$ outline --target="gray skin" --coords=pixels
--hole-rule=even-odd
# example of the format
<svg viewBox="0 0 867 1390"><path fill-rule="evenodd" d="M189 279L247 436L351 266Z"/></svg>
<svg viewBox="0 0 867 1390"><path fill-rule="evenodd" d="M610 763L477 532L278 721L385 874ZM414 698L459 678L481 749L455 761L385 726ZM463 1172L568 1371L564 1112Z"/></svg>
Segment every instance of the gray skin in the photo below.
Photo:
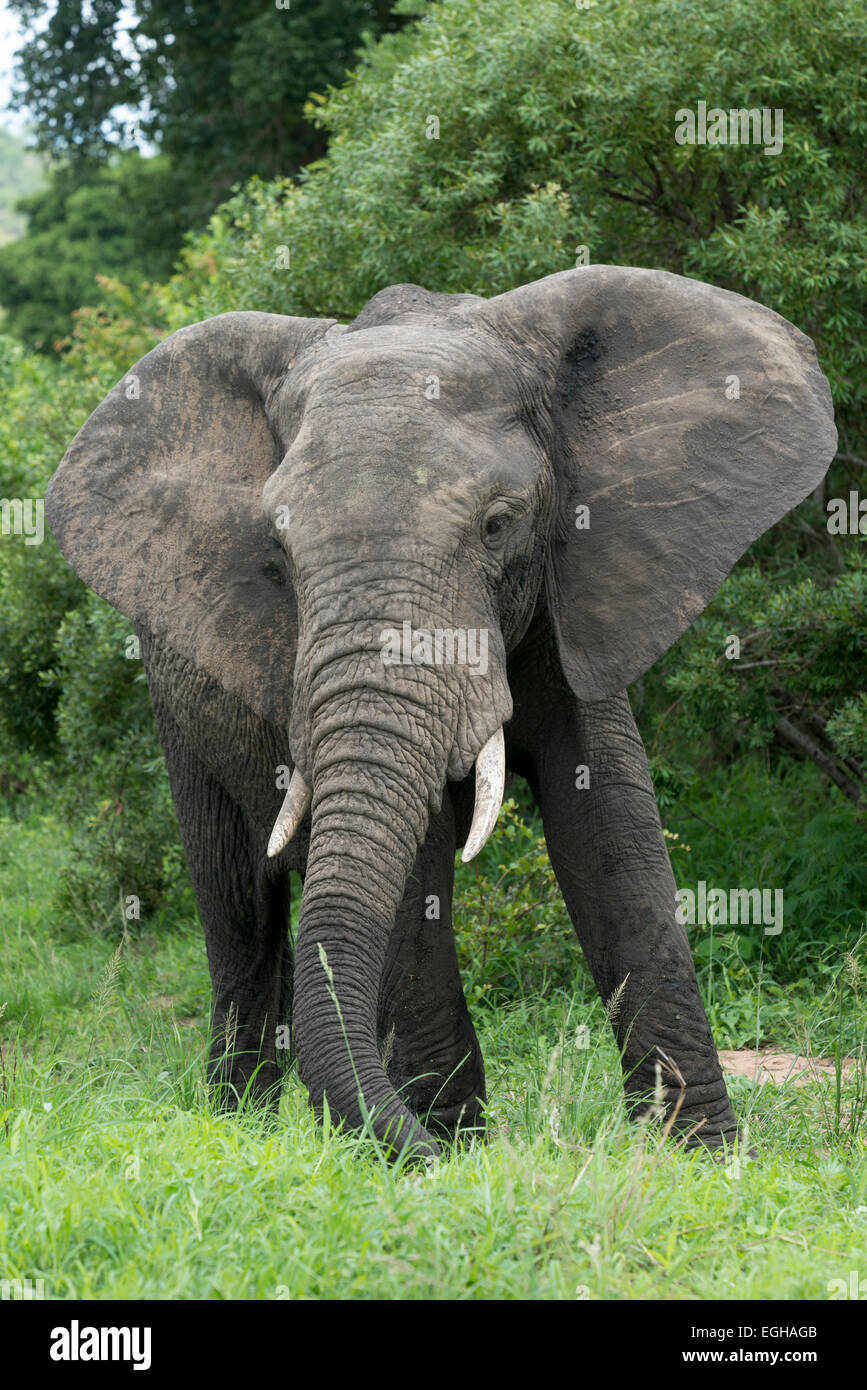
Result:
<svg viewBox="0 0 867 1390"><path fill-rule="evenodd" d="M810 341L775 313L735 294L659 271L590 266L552 276L489 300L400 285L379 292L350 325L249 312L226 314L172 334L132 369L81 429L51 482L45 504L61 550L86 582L133 621L141 646L184 844L204 926L214 995L210 1081L228 1106L244 1093L273 1102L286 1052L276 1047L277 1027L291 1021L300 1075L318 1112L360 1128L363 1102L376 1135L425 1159L459 1126L482 1127L485 1096L483 1063L460 984L450 915L454 857L472 822L476 755L504 725L507 769L526 778L540 807L551 863L602 999L621 991L614 1024L631 1105L640 1110L663 1054L686 1081L676 1124L713 1149L737 1131L694 972L647 764L625 690L684 631L749 544L819 483L836 449L830 395ZM487 672L460 663L384 665L383 632L407 622L415 629L484 629L488 634ZM312 788L312 807L286 848L269 858L268 839L282 803L288 768ZM288 942L290 868L304 876L294 961ZM577 788L577 767L589 768L589 786Z"/></svg>

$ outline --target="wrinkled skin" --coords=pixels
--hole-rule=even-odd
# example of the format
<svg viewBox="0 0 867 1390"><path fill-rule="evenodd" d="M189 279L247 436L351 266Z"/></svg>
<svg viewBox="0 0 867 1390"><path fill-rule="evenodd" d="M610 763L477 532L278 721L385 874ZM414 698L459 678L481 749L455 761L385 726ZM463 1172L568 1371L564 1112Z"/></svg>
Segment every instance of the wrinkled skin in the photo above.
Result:
<svg viewBox="0 0 867 1390"><path fill-rule="evenodd" d="M808 340L770 311L737 296L664 273L597 266L552 277L489 301L397 285L375 296L351 325L259 314L229 314L172 335L137 365L82 429L48 489L48 519L63 550L82 577L135 623L205 933L214 995L210 1080L227 1105L246 1092L273 1101L285 1052L275 1043L290 1020L300 1075L316 1108L359 1128L367 1110L376 1135L426 1158L458 1127L482 1128L486 1095L482 1059L460 984L450 915L455 848L466 844L474 811L474 761L502 726L507 769L526 778L540 808L553 868L602 999L620 993L615 1024L629 1096L640 1108L663 1053L686 1081L676 1123L710 1148L733 1139L737 1129L699 993L644 752L624 691L701 611L746 545L818 484L836 445L828 390ZM486 634L488 662L384 663L383 634L406 625ZM292 768L313 802L287 846L271 857L266 849ZM294 963L287 940L290 868L304 876ZM589 785L576 787L577 767L589 769Z"/></svg>

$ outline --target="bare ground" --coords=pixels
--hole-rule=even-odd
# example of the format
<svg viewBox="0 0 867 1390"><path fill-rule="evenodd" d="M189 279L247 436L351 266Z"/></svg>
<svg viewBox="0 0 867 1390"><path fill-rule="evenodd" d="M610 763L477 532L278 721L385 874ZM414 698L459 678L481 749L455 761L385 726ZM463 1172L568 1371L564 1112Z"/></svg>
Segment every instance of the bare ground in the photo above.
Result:
<svg viewBox="0 0 867 1390"><path fill-rule="evenodd" d="M724 1051L719 1053L723 1071L728 1074L746 1076L763 1084L771 1083L779 1085L789 1081L798 1086L835 1079L835 1062L833 1058L806 1057L791 1053L763 1049L758 1052L752 1049ZM844 1075L849 1073L855 1064L855 1059L848 1057L842 1060Z"/></svg>

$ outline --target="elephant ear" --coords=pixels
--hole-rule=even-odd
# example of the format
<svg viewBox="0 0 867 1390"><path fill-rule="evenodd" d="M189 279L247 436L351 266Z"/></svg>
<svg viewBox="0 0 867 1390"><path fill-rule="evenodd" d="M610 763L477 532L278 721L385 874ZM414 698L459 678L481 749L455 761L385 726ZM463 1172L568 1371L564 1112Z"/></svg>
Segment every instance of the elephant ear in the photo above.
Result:
<svg viewBox="0 0 867 1390"><path fill-rule="evenodd" d="M158 636L266 718L285 721L296 645L296 606L261 505L262 488L286 451L273 423L272 401L297 356L318 341L335 321L236 311L176 331L141 359L101 403L79 432L51 480L46 495L47 520L63 554L84 581L141 629Z"/></svg>
<svg viewBox="0 0 867 1390"><path fill-rule="evenodd" d="M516 339L541 365L553 423L552 461L559 487L546 587L565 674L577 697L587 700L606 698L640 676L678 637L707 604L746 547L819 484L836 450L831 397L811 341L778 314L740 295L662 271L600 266L559 273L491 300L481 312L492 325Z"/></svg>

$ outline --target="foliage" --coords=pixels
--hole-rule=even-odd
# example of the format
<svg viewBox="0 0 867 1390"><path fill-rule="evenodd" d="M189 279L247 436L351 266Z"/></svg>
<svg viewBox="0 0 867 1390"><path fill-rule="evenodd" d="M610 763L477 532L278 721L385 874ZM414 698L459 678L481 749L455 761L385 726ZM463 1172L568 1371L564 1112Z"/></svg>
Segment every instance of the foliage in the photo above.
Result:
<svg viewBox="0 0 867 1390"><path fill-rule="evenodd" d="M84 587L63 561L46 526L42 544L28 544L23 535L0 535L0 735L9 753L16 749L44 755L53 746L55 692L41 683L40 672L50 664L56 632L65 612L80 600ZM0 414L0 497L40 501L49 478L78 426L98 400L98 395L82 396L80 385L58 370L56 364L25 353L15 339L0 337L0 388L4 407Z"/></svg>
<svg viewBox="0 0 867 1390"><path fill-rule="evenodd" d="M783 889L782 931L768 936L760 922L714 927L699 921L687 928L700 986L719 1047L742 1047L756 1041L758 998L761 1003L761 1038L770 1043L791 1035L790 990L805 998L825 989L864 932L867 874L863 853L863 820L843 796L829 800L812 763L768 768L755 751L726 767L712 761L701 776L691 767L677 771L654 757L652 765L664 823L680 827L664 830L678 887L694 889L701 878L710 887ZM505 802L495 834L473 865L457 864L453 918L464 987L469 1002L496 1006L518 998L532 999L556 989L579 990L583 968L575 936L547 856L541 823L525 795Z"/></svg>
<svg viewBox="0 0 867 1390"><path fill-rule="evenodd" d="M862 850L864 834L863 819L850 801L835 792L830 798L813 763L767 762L761 751L750 752L726 766L712 761L669 784L670 804L663 816L678 827L680 849L671 855L677 886L694 890L702 879L708 888L782 890L780 934L766 934L764 923L712 925L699 922L686 928L718 1046L739 1047L756 1041L756 995L761 997L761 1036L765 1042L777 1041L791 1030L791 996L808 997L824 989L867 926L867 871Z"/></svg>
<svg viewBox="0 0 867 1390"><path fill-rule="evenodd" d="M495 836L472 866L458 869L453 917L456 941L466 996L471 1005L485 999L487 1003L571 983L578 967L575 939L537 821L523 819L515 800L509 797L503 805Z"/></svg>
<svg viewBox="0 0 867 1390"><path fill-rule="evenodd" d="M187 210L165 159L128 154L93 170L83 179L73 179L68 172L55 172L46 188L22 200L19 206L29 219L26 235L0 248L0 302L5 306L7 327L34 348L51 347L70 334L73 311L100 298L98 276L120 273L135 288L147 280L168 278L186 227Z"/></svg>
<svg viewBox="0 0 867 1390"><path fill-rule="evenodd" d="M45 171L42 159L35 153L27 148L23 137L7 129L0 128L0 245L22 235L26 226L26 219L16 208L16 204L24 197L35 192L44 179Z"/></svg>
<svg viewBox="0 0 867 1390"><path fill-rule="evenodd" d="M346 85L312 105L330 140L328 158L305 169L297 183L252 184L223 209L211 233L195 243L196 301L205 313L236 306L349 317L381 286L404 279L438 290L491 294L572 265L582 244L594 262L661 266L740 290L776 308L815 338L851 435L863 438L867 224L862 154L867 108L860 77L867 51L867 14L855 0L837 5L833 26L806 0L726 0L710 8L698 0L615 0L583 10L559 0L442 0L416 25L369 48ZM774 158L757 145L679 145L674 141L675 113L701 100L729 107L784 107L784 154ZM215 254L210 274L200 274L207 247ZM291 266L281 270L280 245L291 251Z"/></svg>
<svg viewBox="0 0 867 1390"><path fill-rule="evenodd" d="M774 587L758 565L741 569L729 579L711 608L698 620L674 656L665 657L656 674L675 701L666 710L668 742L675 736L675 728L687 737L710 737L716 758L729 759L746 749L769 747L773 741L811 760L857 803L867 780L867 746L864 741L862 684L867 643L867 559L861 546L853 546L849 567L832 584L803 576Z"/></svg>
<svg viewBox="0 0 867 1390"><path fill-rule="evenodd" d="M32 31L18 56L19 102L32 114L40 147L74 170L101 160L139 140L151 141L171 163L174 202L178 202L191 226L199 225L237 182L257 173L269 176L291 172L325 152L325 137L304 120L303 105L311 90L342 79L362 39L399 26L387 0L308 0L302 5L262 5L251 0L216 6L204 0L143 0L129 8L117 0L54 0L47 23ZM46 8L39 0L11 0L11 7L28 25Z"/></svg>
<svg viewBox="0 0 867 1390"><path fill-rule="evenodd" d="M867 765L867 693L863 692L846 699L839 704L835 713L828 719L826 729L828 735L841 756L847 761L856 762L862 766Z"/></svg>
<svg viewBox="0 0 867 1390"><path fill-rule="evenodd" d="M56 884L54 910L67 927L115 933L123 926L119 903L134 894L139 900L142 922L170 909L174 919L194 912L164 765L154 729L141 665L124 657L129 624L86 589L63 561L47 527L42 544L30 546L18 535L0 537L0 726L7 752L1 792L44 788L55 798L57 815L74 827L71 861ZM27 353L11 338L0 339L0 378L5 404L0 420L0 496L39 500L73 434L131 361L151 347L160 315L159 294L104 281L111 308L82 312L65 364Z"/></svg>
<svg viewBox="0 0 867 1390"><path fill-rule="evenodd" d="M56 361L25 352L15 339L0 336L0 388L5 408L0 413L0 497L38 500L78 428L134 360L148 351L162 330L163 294L147 285L135 289L103 277L104 308L80 311L62 368ZM10 753L16 750L42 757L54 751L54 713L60 687L58 679L40 680L40 673L52 667L57 630L65 614L80 603L86 590L63 560L46 525L42 545L27 545L22 536L0 536L0 731Z"/></svg>

